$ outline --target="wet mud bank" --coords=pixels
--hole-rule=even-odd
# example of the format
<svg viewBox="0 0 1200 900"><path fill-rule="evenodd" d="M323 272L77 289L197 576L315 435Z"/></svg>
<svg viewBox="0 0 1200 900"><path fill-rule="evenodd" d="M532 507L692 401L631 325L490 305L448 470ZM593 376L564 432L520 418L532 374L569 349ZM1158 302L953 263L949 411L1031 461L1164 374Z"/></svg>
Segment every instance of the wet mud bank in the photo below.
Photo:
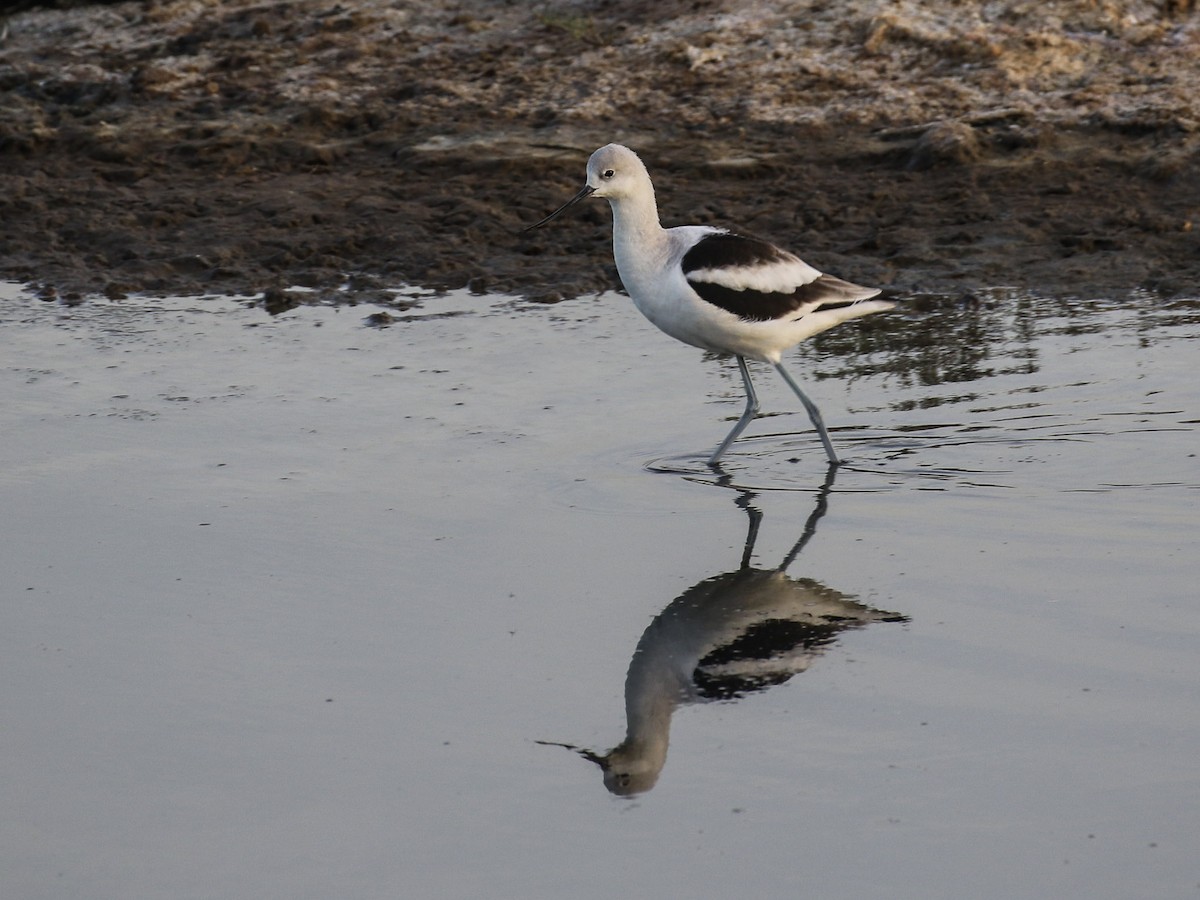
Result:
<svg viewBox="0 0 1200 900"><path fill-rule="evenodd" d="M819 267L862 282L955 296L999 284L1064 295L1103 296L1143 287L1170 296L1196 293L1200 275L1200 23L1192 3L999 4L817 2L731 3L551 3L535 8L501 2L409 4L182 0L23 11L10 16L0 54L0 275L37 284L47 298L222 292L287 300L286 288L311 287L310 297L381 300L398 284L517 293L547 301L619 286L610 260L608 208L597 202L535 234L521 231L575 192L591 149L615 139L641 152L655 180L663 221L727 223L779 240Z"/></svg>

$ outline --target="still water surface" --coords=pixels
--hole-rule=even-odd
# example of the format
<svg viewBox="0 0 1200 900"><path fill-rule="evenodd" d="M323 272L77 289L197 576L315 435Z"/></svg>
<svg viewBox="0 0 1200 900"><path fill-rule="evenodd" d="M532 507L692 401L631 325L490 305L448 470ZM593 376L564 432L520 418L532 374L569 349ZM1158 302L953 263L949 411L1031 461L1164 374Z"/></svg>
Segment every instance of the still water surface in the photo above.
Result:
<svg viewBox="0 0 1200 900"><path fill-rule="evenodd" d="M802 896L818 898L1116 898L1200 896L1200 387L1200 304L1143 297L1069 304L995 290L978 305L885 315L831 332L798 350L790 366L821 406L846 465L832 475L795 397L764 368L758 380L765 412L714 473L702 461L742 409L736 368L664 339L616 294L548 306L460 294L429 298L386 328L369 327L366 307L304 307L274 317L233 298L136 299L61 307L0 287L3 600L0 661L5 696L0 761L0 869L13 898Z"/></svg>

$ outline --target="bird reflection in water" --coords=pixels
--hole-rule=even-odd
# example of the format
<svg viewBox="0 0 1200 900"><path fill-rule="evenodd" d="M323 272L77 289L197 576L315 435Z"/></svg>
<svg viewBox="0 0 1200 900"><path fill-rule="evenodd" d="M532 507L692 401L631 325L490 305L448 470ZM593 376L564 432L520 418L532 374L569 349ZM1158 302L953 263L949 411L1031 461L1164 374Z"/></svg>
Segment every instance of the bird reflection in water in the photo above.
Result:
<svg viewBox="0 0 1200 900"><path fill-rule="evenodd" d="M751 504L755 494L742 490L736 502L749 516L749 526L740 566L734 571L704 579L675 599L656 617L643 634L632 657L625 683L627 737L605 755L566 744L544 741L538 743L569 748L602 769L605 786L614 794L628 796L648 791L655 786L667 757L671 716L678 705L713 700L730 700L782 683L807 669L842 632L876 622L907 622L906 616L869 607L811 579L790 577L786 571L814 535L820 518L826 513L836 471L831 465L800 537L776 569L760 569L750 564L763 513Z"/></svg>

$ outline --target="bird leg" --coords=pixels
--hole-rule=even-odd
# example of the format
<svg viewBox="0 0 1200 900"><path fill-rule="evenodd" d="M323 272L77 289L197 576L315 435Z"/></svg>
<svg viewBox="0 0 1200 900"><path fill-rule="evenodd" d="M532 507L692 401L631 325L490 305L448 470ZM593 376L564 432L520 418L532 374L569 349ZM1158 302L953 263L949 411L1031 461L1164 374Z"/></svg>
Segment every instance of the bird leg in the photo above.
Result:
<svg viewBox="0 0 1200 900"><path fill-rule="evenodd" d="M775 363L775 368L799 398L809 414L810 418L818 433L828 457L831 466L838 466L841 461L837 458L819 410L815 404L808 398L786 370L781 363Z"/></svg>
<svg viewBox="0 0 1200 900"><path fill-rule="evenodd" d="M745 411L733 428L708 460L709 465L715 465L726 451L758 413L759 409L758 399L752 383L745 359L739 355L737 361L743 380L747 399Z"/></svg>

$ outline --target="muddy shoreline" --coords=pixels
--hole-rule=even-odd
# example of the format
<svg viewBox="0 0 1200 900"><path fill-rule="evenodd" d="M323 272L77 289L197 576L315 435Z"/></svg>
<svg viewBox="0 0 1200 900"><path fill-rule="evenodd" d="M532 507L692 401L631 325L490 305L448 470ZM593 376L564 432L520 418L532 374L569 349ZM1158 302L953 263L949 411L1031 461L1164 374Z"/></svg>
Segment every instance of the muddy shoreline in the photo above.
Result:
<svg viewBox="0 0 1200 900"><path fill-rule="evenodd" d="M864 282L955 297L998 284L1069 296L1113 296L1141 288L1169 296L1195 295L1200 279L1200 53L1200 22L1189 3L1042 4L990 4L989 19L953 4L808 3L664 4L649 14L625 3L553 4L534 10L498 2L441 3L416 11L372 0L351 4L178 1L27 11L11 17L0 55L1 276L38 285L45 296L218 293L279 296L292 286L314 289L308 298L387 300L398 285L520 294L547 301L619 286L610 259L608 210L599 202L533 235L520 232L577 190L589 150L614 139L641 152L655 179L664 221L733 224L787 244L816 266Z"/></svg>

